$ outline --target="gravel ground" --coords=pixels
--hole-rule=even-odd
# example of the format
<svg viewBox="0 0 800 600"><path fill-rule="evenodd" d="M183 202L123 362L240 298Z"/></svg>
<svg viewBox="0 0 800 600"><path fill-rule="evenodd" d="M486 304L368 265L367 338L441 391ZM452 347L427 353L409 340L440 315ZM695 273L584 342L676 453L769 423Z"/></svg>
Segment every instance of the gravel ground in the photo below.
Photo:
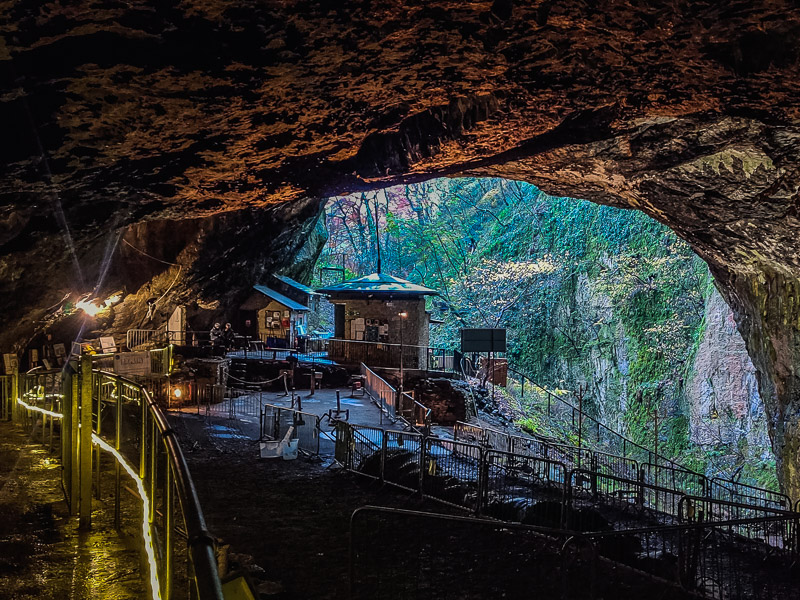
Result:
<svg viewBox="0 0 800 600"><path fill-rule="evenodd" d="M368 504L422 510L447 511L443 506L422 500L408 493L340 470L337 466L319 459L300 458L293 461L259 458L257 441L232 437L216 437L203 419L192 415L171 415L172 425L179 432L210 531L220 540L229 570L245 572L264 599L343 599L348 597L348 541L350 517L355 509Z"/></svg>

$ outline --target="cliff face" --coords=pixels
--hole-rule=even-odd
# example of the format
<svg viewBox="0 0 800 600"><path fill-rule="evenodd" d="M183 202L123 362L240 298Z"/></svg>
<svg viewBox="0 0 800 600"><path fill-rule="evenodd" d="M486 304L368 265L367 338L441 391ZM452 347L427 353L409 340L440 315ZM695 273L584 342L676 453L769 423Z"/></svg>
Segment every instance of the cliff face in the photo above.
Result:
<svg viewBox="0 0 800 600"><path fill-rule="evenodd" d="M747 353L744 343L736 328L733 313L715 289L706 302L704 331L693 360L686 392L690 410L690 438L693 443L705 446L726 444L734 448L743 445L764 449L769 447L764 409L759 395L755 368Z"/></svg>
<svg viewBox="0 0 800 600"><path fill-rule="evenodd" d="M547 192L643 210L674 229L707 260L734 315L754 364L784 482L793 495L800 493L800 379L800 251L800 104L800 8L790 0L655 3L598 1L466 2L375 0L335 4L312 0L267 3L238 0L111 3L101 0L76 3L0 1L0 129L4 134L0 180L0 239L4 344L31 330L65 289L81 295L95 289L104 253L120 230L142 221L185 220L235 213L205 241L211 249L186 265L196 294L250 281L264 264L288 264L304 222L299 216L312 198L440 175L492 175L531 181ZM301 209L277 207L299 202Z"/></svg>

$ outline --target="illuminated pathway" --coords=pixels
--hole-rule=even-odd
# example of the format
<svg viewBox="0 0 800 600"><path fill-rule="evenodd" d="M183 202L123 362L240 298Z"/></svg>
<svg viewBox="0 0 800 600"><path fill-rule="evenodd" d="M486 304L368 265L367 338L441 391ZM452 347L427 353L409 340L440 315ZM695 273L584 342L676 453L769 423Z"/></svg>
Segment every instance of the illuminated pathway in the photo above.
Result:
<svg viewBox="0 0 800 600"><path fill-rule="evenodd" d="M141 579L140 547L141 531L137 521L123 518L121 536L113 528L113 510L94 510L92 531L82 532L77 530L77 519L69 517L60 483L60 464L41 443L37 433L33 439L27 431L6 422L0 422L0 591L0 596L17 600L40 599L125 599L147 597L146 583ZM131 510L122 514L136 514L136 499L128 494Z"/></svg>

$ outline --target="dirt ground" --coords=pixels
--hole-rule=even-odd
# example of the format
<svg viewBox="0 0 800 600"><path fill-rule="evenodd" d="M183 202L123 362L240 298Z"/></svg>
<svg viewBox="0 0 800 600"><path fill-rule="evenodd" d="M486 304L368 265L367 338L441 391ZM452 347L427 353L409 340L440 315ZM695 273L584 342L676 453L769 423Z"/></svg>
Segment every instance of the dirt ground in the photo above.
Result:
<svg viewBox="0 0 800 600"><path fill-rule="evenodd" d="M199 417L171 415L173 426L178 431L210 530L228 549L229 570L246 572L262 598L338 600L348 598L348 541L350 517L355 509L368 504L448 513L447 507L422 500L409 493L343 471L328 461L304 458L292 461L259 458L258 443L249 439L209 437L207 425Z"/></svg>

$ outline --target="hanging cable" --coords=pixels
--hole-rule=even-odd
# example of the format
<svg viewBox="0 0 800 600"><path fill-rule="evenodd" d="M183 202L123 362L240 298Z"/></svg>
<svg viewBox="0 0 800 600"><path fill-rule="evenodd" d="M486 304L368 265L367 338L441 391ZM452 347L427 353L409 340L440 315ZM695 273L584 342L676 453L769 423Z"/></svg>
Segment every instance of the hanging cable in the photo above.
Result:
<svg viewBox="0 0 800 600"><path fill-rule="evenodd" d="M180 266L179 264L166 261L153 256L134 246L129 242L126 239L122 238L122 242L137 252L151 259L164 264L172 266Z"/></svg>
<svg viewBox="0 0 800 600"><path fill-rule="evenodd" d="M169 292L173 288L179 277L182 271L182 265L166 261L153 256L133 245L122 237L122 242L137 252L146 257L166 265L178 267L178 271L172 282L164 293L155 300L148 300L148 310L146 318L147 320L151 320L154 315L157 305Z"/></svg>

